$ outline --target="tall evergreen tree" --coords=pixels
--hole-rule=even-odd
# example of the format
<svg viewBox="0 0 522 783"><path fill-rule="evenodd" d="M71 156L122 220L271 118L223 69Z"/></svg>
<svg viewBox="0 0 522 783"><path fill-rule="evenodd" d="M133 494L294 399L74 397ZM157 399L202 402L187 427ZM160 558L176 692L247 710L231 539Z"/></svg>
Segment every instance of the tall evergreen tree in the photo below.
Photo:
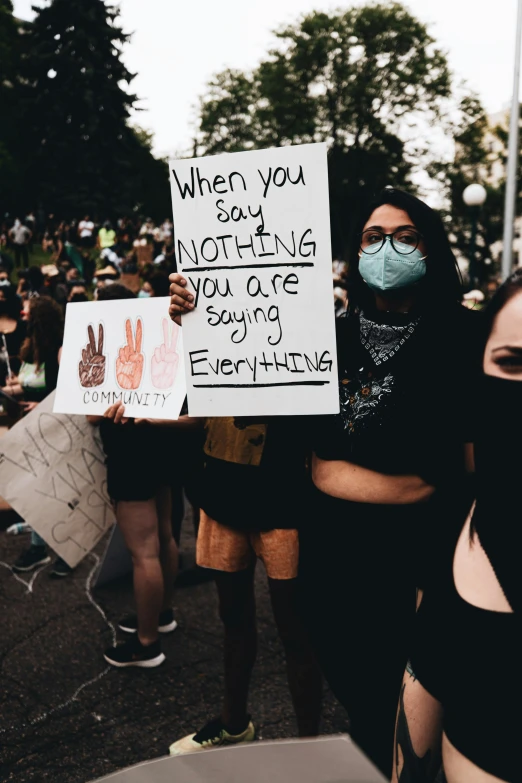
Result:
<svg viewBox="0 0 522 783"><path fill-rule="evenodd" d="M136 166L156 166L152 154L128 123L130 111L137 97L126 90L134 78L122 62L122 48L129 38L118 25L119 10L101 0L52 0L49 6L36 9L37 15L24 40L25 54L22 65L24 81L22 137L27 161L24 176L29 199L45 209L61 215L88 213L100 217L131 212L142 200Z"/></svg>
<svg viewBox="0 0 522 783"><path fill-rule="evenodd" d="M3 184L4 197L1 204L7 208L11 207L5 200L7 194L10 200L16 200L15 192L17 185L17 165L15 153L16 128L17 124L16 120L18 76L17 72L19 56L19 43L18 24L13 15L13 6L11 0L0 0L0 179Z"/></svg>

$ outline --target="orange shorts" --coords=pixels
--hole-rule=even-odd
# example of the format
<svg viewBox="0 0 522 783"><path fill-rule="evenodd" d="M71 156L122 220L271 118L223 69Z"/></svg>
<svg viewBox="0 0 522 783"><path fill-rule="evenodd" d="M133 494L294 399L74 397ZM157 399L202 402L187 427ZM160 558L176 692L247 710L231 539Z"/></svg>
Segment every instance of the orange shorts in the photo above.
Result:
<svg viewBox="0 0 522 783"><path fill-rule="evenodd" d="M286 580L296 578L298 569L299 543L297 530L277 529L265 532L239 531L225 526L208 517L202 509L200 520L196 551L196 561L199 566L226 572L234 572L245 570L254 564L257 557L264 563L268 578Z"/></svg>

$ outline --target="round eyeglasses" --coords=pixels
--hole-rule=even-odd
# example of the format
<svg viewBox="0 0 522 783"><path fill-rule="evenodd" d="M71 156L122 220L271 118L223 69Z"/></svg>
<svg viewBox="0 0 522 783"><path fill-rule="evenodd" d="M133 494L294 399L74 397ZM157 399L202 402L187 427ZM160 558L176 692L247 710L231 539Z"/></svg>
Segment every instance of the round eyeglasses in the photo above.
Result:
<svg viewBox="0 0 522 783"><path fill-rule="evenodd" d="M387 238L391 242L392 246L396 252L402 255L408 255L412 253L417 249L423 238L417 230L406 227L398 229L391 234L386 234L379 230L370 228L362 232L360 240L360 250L367 255L372 255L378 253L382 248Z"/></svg>

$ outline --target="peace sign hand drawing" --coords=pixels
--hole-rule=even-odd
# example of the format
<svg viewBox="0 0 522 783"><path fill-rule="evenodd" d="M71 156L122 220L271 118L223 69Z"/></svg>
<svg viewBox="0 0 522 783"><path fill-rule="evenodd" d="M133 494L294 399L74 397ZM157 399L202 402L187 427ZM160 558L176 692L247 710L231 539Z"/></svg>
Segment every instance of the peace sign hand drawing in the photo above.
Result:
<svg viewBox="0 0 522 783"><path fill-rule="evenodd" d="M143 372L144 360L144 356L141 352L143 328L141 318L138 318L136 324L136 341L134 344L134 339L131 320L127 319L125 323L125 327L127 344L120 348L118 357L116 360L116 376L118 384L122 389L131 390L138 389L141 383Z"/></svg>
<svg viewBox="0 0 522 783"><path fill-rule="evenodd" d="M155 348L154 354L151 361L151 375L152 383L155 388L162 389L170 388L173 385L177 375L180 357L176 349L180 328L177 324L173 324L172 336L169 340L169 321L165 317L162 322L164 341L160 346Z"/></svg>
<svg viewBox="0 0 522 783"><path fill-rule="evenodd" d="M96 349L96 344L95 337L92 325L89 324L87 329L89 341L85 349L82 349L82 358L79 364L79 375L81 386L85 388L91 388L103 384L105 377L106 358L103 354L104 330L100 322L98 333L98 346Z"/></svg>

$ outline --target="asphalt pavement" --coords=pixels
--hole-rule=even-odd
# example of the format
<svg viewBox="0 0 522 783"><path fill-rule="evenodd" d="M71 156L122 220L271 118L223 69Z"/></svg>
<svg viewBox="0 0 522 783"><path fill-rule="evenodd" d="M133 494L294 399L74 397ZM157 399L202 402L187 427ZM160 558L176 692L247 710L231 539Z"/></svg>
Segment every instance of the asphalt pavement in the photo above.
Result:
<svg viewBox="0 0 522 783"><path fill-rule="evenodd" d="M102 654L112 642L116 620L133 609L132 582L127 577L97 590L90 589L96 563L106 545L104 540L66 580L50 579L48 566L34 576L26 575L17 580L8 567L29 542L28 535L12 536L0 531L0 781L10 783L84 783L127 766L166 754L171 741L196 730L219 712L222 694L221 631L214 585L210 582L177 590L174 605L179 628L163 640L167 661L156 669L116 669L106 666ZM251 713L261 739L295 737L297 733L286 679L283 653L272 618L264 570L259 565L256 576L259 634L259 651L251 688ZM322 731L325 735L347 730L346 714L326 690ZM193 559L194 543L191 524L184 524L182 550L186 565Z"/></svg>

